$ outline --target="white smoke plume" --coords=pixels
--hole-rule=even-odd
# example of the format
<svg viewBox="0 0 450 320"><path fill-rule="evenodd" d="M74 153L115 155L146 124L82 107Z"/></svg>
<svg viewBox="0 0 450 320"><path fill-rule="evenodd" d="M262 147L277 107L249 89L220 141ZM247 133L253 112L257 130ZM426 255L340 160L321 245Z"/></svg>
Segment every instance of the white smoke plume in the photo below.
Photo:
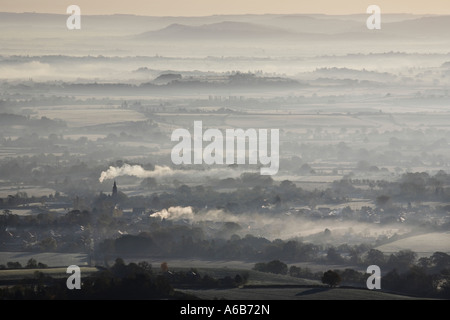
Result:
<svg viewBox="0 0 450 320"><path fill-rule="evenodd" d="M156 178L168 177L196 179L211 176L216 176L221 178L232 177L238 177L243 171L241 170L231 169L227 167L217 168L206 170L174 170L167 166L163 166L155 165L154 171L146 170L139 165L133 165L125 164L121 167L116 167L110 166L108 170L102 172L99 179L100 183L107 179L113 179L120 176L134 176L138 178L147 178L151 177Z"/></svg>
<svg viewBox="0 0 450 320"><path fill-rule="evenodd" d="M158 212L151 214L150 217L152 217L169 220L188 220L192 222L208 221L221 222L237 222L239 221L238 217L231 215L226 213L221 210L215 209L210 210L204 209L197 212L194 212L193 208L189 206L187 207L175 206L177 207L169 207L168 209L164 209Z"/></svg>
<svg viewBox="0 0 450 320"><path fill-rule="evenodd" d="M158 217L162 219L173 220L184 219L193 220L194 218L194 213L192 207L182 207L178 206L176 207L171 207L167 209L164 209L158 212L154 213L149 216L154 217Z"/></svg>
<svg viewBox="0 0 450 320"><path fill-rule="evenodd" d="M102 172L99 180L101 184L105 179L113 179L120 176L134 176L140 178L158 177L161 176L169 175L174 172L172 169L166 166L160 166L156 165L154 170L152 171L147 170L143 169L140 165L133 165L125 164L121 167L116 167L110 166L108 170Z"/></svg>
<svg viewBox="0 0 450 320"><path fill-rule="evenodd" d="M279 239L286 240L296 238L304 238L305 241L315 241L322 242L335 241L335 243L349 243L356 244L362 241L372 242L381 237L390 237L395 234L404 234L411 231L410 227L395 225L383 225L375 226L371 224L363 222L341 221L312 221L306 218L293 215L269 216L256 213L250 213L243 215L235 215L219 209L202 209L198 211L191 207L181 207L179 206L166 208L149 216L156 218L164 219L172 221L182 220L186 220L190 223L215 222L225 223L226 222L233 222L238 224L243 228L236 233L243 237L248 233L271 240ZM331 230L332 234L331 238L323 239L321 236L327 228ZM214 229L214 232L220 229Z"/></svg>

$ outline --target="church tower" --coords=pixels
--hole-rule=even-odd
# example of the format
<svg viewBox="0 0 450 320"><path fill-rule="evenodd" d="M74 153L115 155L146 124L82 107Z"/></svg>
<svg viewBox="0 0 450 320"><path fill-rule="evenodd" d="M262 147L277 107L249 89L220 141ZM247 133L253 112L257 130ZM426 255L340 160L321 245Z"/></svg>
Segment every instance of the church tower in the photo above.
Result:
<svg viewBox="0 0 450 320"><path fill-rule="evenodd" d="M117 195L117 188L116 181L114 181L114 183L112 191L112 197L116 197Z"/></svg>

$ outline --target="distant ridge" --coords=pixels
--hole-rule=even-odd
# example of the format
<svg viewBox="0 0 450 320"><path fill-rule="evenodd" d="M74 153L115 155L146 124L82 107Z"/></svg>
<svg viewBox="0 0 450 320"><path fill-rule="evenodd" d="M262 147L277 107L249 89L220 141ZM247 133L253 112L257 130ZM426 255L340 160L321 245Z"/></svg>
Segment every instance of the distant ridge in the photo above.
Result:
<svg viewBox="0 0 450 320"><path fill-rule="evenodd" d="M219 23L206 24L198 26L190 26L176 23L159 30L145 32L136 36L137 39L156 39L160 38L181 39L209 39L228 38L232 39L254 37L262 38L277 37L286 37L295 35L295 33L288 30L267 26L243 22L229 21L217 22Z"/></svg>

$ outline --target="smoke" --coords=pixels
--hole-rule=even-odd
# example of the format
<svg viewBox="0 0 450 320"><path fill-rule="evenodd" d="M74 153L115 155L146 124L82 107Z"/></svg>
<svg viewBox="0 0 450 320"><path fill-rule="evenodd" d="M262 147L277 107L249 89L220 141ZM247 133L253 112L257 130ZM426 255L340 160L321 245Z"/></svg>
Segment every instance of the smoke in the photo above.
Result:
<svg viewBox="0 0 450 320"><path fill-rule="evenodd" d="M268 239L273 240L278 238L284 240L296 238L302 238L307 242L319 243L324 242L339 244L345 243L350 244L357 244L363 242L371 243L382 237L390 237L396 234L404 234L411 231L411 228L405 225L393 224L382 225L364 222L339 220L331 219L312 220L304 216L282 214L278 216L271 216L255 213L251 213L239 218L239 223L243 226L247 226L251 233ZM325 229L331 230L331 236L326 239L321 237Z"/></svg>
<svg viewBox="0 0 450 320"><path fill-rule="evenodd" d="M178 206L176 207L171 207L167 209L164 209L158 212L154 213L149 216L154 217L158 217L162 219L173 220L184 219L193 220L194 218L194 213L192 207L182 207Z"/></svg>
<svg viewBox="0 0 450 320"><path fill-rule="evenodd" d="M121 167L116 167L110 166L108 170L102 172L99 180L101 184L105 179L113 179L120 176L134 176L140 178L158 177L163 176L169 175L173 173L172 169L166 166L160 166L156 165L154 170L152 171L147 170L143 169L140 165L133 165L125 164Z"/></svg>
<svg viewBox="0 0 450 320"><path fill-rule="evenodd" d="M197 212L194 212L193 208L189 206L187 207L175 206L177 207L171 207L152 214L149 216L151 217L169 220L188 220L192 222L208 221L215 222L237 222L240 220L235 215L228 214L221 210L217 209L204 209Z"/></svg>
<svg viewBox="0 0 450 320"><path fill-rule="evenodd" d="M244 236L249 233L255 236L262 237L271 240L279 239L286 240L302 237L303 241L316 243L355 244L363 242L373 242L382 237L390 237L396 234L404 234L411 231L409 227L397 225L375 225L363 222L345 221L313 221L304 217L284 214L281 216L272 216L256 213L248 213L244 215L235 215L219 209L203 209L196 211L191 207L171 207L149 215L152 217L174 221L181 220L187 220L191 223L201 223L202 227L210 226L214 237L214 232L219 232L220 228L215 223L235 222L243 228L239 231L232 232ZM323 236L325 228L331 230L331 235L327 237ZM202 224L205 222L210 222L211 224Z"/></svg>
<svg viewBox="0 0 450 320"><path fill-rule="evenodd" d="M108 170L102 172L99 179L100 183L107 179L113 179L120 176L134 176L138 178L151 178L149 177L157 178L169 178L167 177L197 179L215 175L222 178L231 177L236 177L240 175L242 171L226 167L207 170L174 170L167 166L162 166L156 165L154 171L146 170L139 165L133 165L125 164L121 167L116 167L110 166Z"/></svg>

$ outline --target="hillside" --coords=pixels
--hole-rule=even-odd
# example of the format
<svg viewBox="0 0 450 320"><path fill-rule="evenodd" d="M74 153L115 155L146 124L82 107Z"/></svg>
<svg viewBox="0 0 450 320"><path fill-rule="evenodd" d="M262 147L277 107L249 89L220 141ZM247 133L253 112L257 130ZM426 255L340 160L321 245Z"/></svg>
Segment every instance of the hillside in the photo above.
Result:
<svg viewBox="0 0 450 320"><path fill-rule="evenodd" d="M418 298L370 290L349 288L332 288L312 287L294 288L264 287L262 288L242 288L214 290L183 290L183 292L194 295L202 299L210 300L214 299L245 300L417 300L422 298Z"/></svg>
<svg viewBox="0 0 450 320"><path fill-rule="evenodd" d="M433 253L437 251L448 253L450 252L450 232L433 232L435 233L430 233L412 236L379 246L376 249L381 251L387 253L397 252L401 250L409 249L419 254L419 256L429 256Z"/></svg>
<svg viewBox="0 0 450 320"><path fill-rule="evenodd" d="M210 300L216 299L237 300L413 300L418 299L422 300L423 298L414 297L361 288L344 287L336 288L329 288L324 286L320 281L300 278L277 274L261 272L253 270L236 268L217 265L214 267L202 267L201 264L197 264L196 271L203 275L207 274L215 278L220 278L228 276L233 277L237 274L248 274L248 281L243 287L224 289L175 289L178 291L195 296L201 299ZM173 270L178 271L186 268L174 268Z"/></svg>

